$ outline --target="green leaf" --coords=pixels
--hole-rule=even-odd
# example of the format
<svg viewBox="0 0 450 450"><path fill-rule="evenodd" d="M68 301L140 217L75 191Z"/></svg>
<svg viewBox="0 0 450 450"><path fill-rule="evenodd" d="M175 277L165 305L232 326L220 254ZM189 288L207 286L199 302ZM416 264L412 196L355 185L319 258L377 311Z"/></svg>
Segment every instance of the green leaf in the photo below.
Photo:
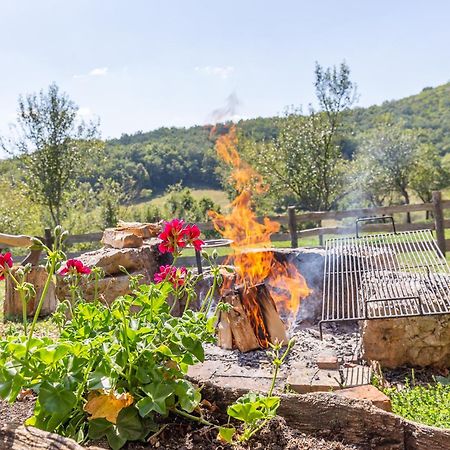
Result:
<svg viewBox="0 0 450 450"><path fill-rule="evenodd" d="M175 387L175 394L177 395L179 403L182 409L187 412L190 413L198 406L201 400L201 395L198 389L195 388L192 384L185 380L177 380Z"/></svg>
<svg viewBox="0 0 450 450"><path fill-rule="evenodd" d="M46 412L51 414L56 413L60 415L66 414L74 408L77 402L77 399L73 391L65 388L61 385L52 385L47 382L41 384L39 392L39 401L42 407Z"/></svg>
<svg viewBox="0 0 450 450"><path fill-rule="evenodd" d="M233 437L236 431L237 430L233 427L227 427L221 426L223 427L219 427L219 430L218 437L222 440L226 442L231 444L233 440Z"/></svg>
<svg viewBox="0 0 450 450"><path fill-rule="evenodd" d="M89 390L107 389L111 389L113 383L109 375L104 367L98 367L95 371L91 372L88 377L88 386Z"/></svg>
<svg viewBox="0 0 450 450"><path fill-rule="evenodd" d="M162 415L167 415L167 408L166 401L174 392L173 388L169 384L165 383L152 383L142 387L147 396L136 403L136 407L138 408L141 417L146 417L150 412L154 411Z"/></svg>
<svg viewBox="0 0 450 450"><path fill-rule="evenodd" d="M88 435L90 439L96 440L100 439L105 436L108 429L113 427L112 423L103 418L97 418L89 421Z"/></svg>
<svg viewBox="0 0 450 450"><path fill-rule="evenodd" d="M197 358L198 362L203 362L204 360L204 351L202 343L197 337L195 339L189 336L184 336L182 339L182 343L185 348L193 355Z"/></svg>
<svg viewBox="0 0 450 450"><path fill-rule="evenodd" d="M126 440L137 440L143 437L143 429L142 422L139 416L137 409L133 406L128 407L123 409L119 412L117 419L116 427L118 432L118 435Z"/></svg>

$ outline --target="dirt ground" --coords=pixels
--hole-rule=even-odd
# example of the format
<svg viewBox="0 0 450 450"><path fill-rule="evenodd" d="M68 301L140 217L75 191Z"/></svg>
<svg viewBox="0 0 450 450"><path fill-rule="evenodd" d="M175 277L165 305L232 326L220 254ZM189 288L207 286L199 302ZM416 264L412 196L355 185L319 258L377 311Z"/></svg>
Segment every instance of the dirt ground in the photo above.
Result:
<svg viewBox="0 0 450 450"><path fill-rule="evenodd" d="M328 441L303 434L287 426L284 418L278 417L273 419L253 438L249 442L233 446L220 442L217 438L217 429L203 426L175 417L173 421L169 422L157 436L151 437L147 443L133 442L127 444L123 449L128 450L145 450L149 449L170 450L293 450L353 450L358 448L353 446L347 446L338 442ZM28 397L22 401L18 401L11 405L0 399L0 428L4 425L14 423L21 425L25 419L31 415L34 404L34 399ZM86 443L86 447L97 447L108 449L108 444L106 440ZM224 422L222 416L219 421Z"/></svg>

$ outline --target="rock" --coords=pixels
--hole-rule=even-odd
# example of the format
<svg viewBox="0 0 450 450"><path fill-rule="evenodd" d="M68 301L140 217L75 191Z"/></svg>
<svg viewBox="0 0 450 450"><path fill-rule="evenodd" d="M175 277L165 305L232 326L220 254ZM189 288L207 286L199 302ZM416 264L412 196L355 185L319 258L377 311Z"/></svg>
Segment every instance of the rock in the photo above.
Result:
<svg viewBox="0 0 450 450"><path fill-rule="evenodd" d="M328 370L312 368L309 368L294 366L287 378L287 384L295 391L301 394L313 392L327 392L333 390L341 389L339 371L335 370Z"/></svg>
<svg viewBox="0 0 450 450"><path fill-rule="evenodd" d="M373 385L362 385L364 386L359 386L348 388L343 389L337 392L337 395L341 395L349 398L367 400L371 402L375 406L386 411L390 412L392 411L390 398L380 391Z"/></svg>
<svg viewBox="0 0 450 450"><path fill-rule="evenodd" d="M114 248L120 249L125 248L135 248L139 247L143 245L143 238L132 233L128 231L119 231L113 228L109 228L104 231L103 236L101 242L105 245L110 246Z"/></svg>
<svg viewBox="0 0 450 450"><path fill-rule="evenodd" d="M145 244L138 248L125 248L119 249L108 247L82 254L78 259L82 261L87 266L91 268L95 267L99 267L103 269L107 275L123 274L119 266L123 267L130 272L145 270L149 275L153 275L158 268L160 264L170 263L170 261L165 261L158 249L158 245L161 241L158 239L154 238L145 241Z"/></svg>
<svg viewBox="0 0 450 450"><path fill-rule="evenodd" d="M29 316L33 315L35 312L47 279L47 272L44 266L36 266L31 268L31 272L26 275L25 280L33 285L37 295L30 299L27 305L27 312ZM4 316L8 318L17 317L22 317L22 303L19 297L18 293L15 289L15 285L9 276L6 279L4 309ZM57 303L56 290L55 283L52 281L50 285L39 316L47 316L55 311ZM17 270L16 267L10 269L14 275Z"/></svg>
<svg viewBox="0 0 450 450"><path fill-rule="evenodd" d="M361 325L362 331L363 355L365 359L379 361L382 367L395 368L405 365L409 366L445 368L450 367L450 315L436 315L434 316L422 316L403 318L373 320L363 321Z"/></svg>
<svg viewBox="0 0 450 450"><path fill-rule="evenodd" d="M130 232L135 235L144 238L142 239L147 239L152 237L156 237L162 230L162 223L147 223L131 222L127 222L119 221L118 225L116 228L117 231L123 231Z"/></svg>
<svg viewBox="0 0 450 450"><path fill-rule="evenodd" d="M331 370L335 370L339 369L339 362L337 357L336 354L334 354L329 352L325 352L320 354L319 354L316 360L317 365L320 369Z"/></svg>

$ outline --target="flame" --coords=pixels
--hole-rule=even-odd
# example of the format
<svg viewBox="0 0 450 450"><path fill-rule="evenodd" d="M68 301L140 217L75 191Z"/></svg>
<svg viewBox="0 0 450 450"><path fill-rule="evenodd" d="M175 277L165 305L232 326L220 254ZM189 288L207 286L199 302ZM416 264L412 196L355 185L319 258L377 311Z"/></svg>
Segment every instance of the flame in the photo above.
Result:
<svg viewBox="0 0 450 450"><path fill-rule="evenodd" d="M260 223L252 208L252 199L255 194L262 194L268 191L269 186L263 182L262 176L246 163L240 156L237 149L238 140L236 132L236 126L232 125L228 133L219 137L216 142L216 150L219 157L231 167L231 179L238 194L231 204L229 214L220 214L213 211L208 212L216 230L224 237L233 241L231 245L234 252L227 263L232 263L236 269L236 283L243 286L243 291L249 294L243 296L244 307L252 317L257 336L263 347L267 344L261 335L260 326L265 329L262 319L258 313L257 300L251 287L265 282L276 304L281 310L286 311L293 319L297 316L301 299L307 296L310 292L305 280L293 264L279 262L275 259L273 251L268 250L272 248L271 235L279 231L280 225L266 217Z"/></svg>

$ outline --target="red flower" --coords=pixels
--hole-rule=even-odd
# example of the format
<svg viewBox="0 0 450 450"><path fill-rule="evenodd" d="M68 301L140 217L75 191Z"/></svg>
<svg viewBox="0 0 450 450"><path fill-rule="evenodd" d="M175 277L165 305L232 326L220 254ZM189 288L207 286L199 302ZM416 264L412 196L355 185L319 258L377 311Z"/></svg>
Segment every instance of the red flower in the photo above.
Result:
<svg viewBox="0 0 450 450"><path fill-rule="evenodd" d="M162 282L167 281L172 284L174 288L176 288L184 285L187 272L186 268L184 267L177 268L173 266L168 265L164 265L159 267L159 272L154 275L154 281L158 283Z"/></svg>
<svg viewBox="0 0 450 450"><path fill-rule="evenodd" d="M0 254L0 280L3 280L8 269L12 267L13 265L13 261L12 256L10 252L6 252L5 254Z"/></svg>
<svg viewBox="0 0 450 450"><path fill-rule="evenodd" d="M89 274L91 273L91 269L83 264L80 260L74 259L68 259L65 264L58 272L61 275L66 275L70 273L74 273L82 275L85 274Z"/></svg>
<svg viewBox="0 0 450 450"><path fill-rule="evenodd" d="M158 237L163 241L159 246L160 253L164 253L168 252L173 253L177 253L179 248L182 248L186 246L186 242L184 240L184 221L179 219L174 219L171 221L166 223L163 230Z"/></svg>
<svg viewBox="0 0 450 450"><path fill-rule="evenodd" d="M200 251L205 242L200 239L199 239L201 232L198 226L194 224L192 225L187 225L184 230L184 235L187 242L189 244L193 245L196 251Z"/></svg>

